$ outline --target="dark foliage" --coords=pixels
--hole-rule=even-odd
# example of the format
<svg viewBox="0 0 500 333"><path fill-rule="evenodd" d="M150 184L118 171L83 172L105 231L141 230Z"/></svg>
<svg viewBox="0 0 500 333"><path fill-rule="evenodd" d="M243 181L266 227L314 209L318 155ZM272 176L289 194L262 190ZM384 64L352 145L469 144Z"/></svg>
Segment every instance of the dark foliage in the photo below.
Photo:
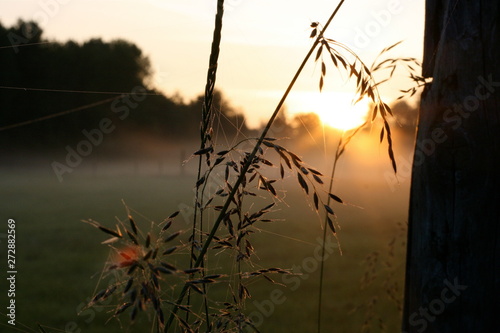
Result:
<svg viewBox="0 0 500 333"><path fill-rule="evenodd" d="M105 42L100 39L92 39L81 44L71 41L63 43L49 41L43 38L43 32L36 23L19 21L15 26L8 28L0 25L0 93L0 128L34 120L79 108L83 109L51 118L0 131L1 151L6 152L22 149L33 150L61 148L84 139L83 130L91 131L99 128L101 120L107 118L113 123L113 137L131 136L135 132L140 132L163 139L187 140L196 139L199 132L200 119L199 111L203 102L202 96L186 104L175 97L170 98L160 93L146 83L151 73L149 60L135 44L122 40ZM229 105L220 92L215 93L213 105L220 119L217 123L218 128L229 134L247 131L243 118ZM6 87L19 87L27 89L14 89Z"/></svg>

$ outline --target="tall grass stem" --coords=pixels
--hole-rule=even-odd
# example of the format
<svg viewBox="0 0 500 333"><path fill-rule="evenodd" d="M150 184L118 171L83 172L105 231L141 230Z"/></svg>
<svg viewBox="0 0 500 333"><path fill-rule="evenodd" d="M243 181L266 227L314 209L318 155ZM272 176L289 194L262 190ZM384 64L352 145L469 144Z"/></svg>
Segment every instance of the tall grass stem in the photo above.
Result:
<svg viewBox="0 0 500 333"><path fill-rule="evenodd" d="M218 59L220 51L220 47L222 31L222 26L224 10L224 0L217 0L217 10L215 18L215 25L212 43L204 95L204 99L202 107L202 118L200 126L200 150L206 148L206 144L210 139L210 129L213 117L212 104L218 66ZM190 262L190 268L193 268L193 261L195 246L196 227L199 213L200 219L200 245L203 241L203 214L201 214L201 205L198 205L200 198L200 187L197 187L195 195L195 202L191 240L192 240ZM206 296L204 296L204 304L207 323L207 330L210 326L209 308ZM200 155L198 160L197 181L201 178L203 161L204 156ZM189 312L186 312L186 322L189 318ZM188 305L190 302L188 294ZM204 256L199 256L203 259ZM200 264L203 266L203 262ZM203 288L205 292L205 286Z"/></svg>
<svg viewBox="0 0 500 333"><path fill-rule="evenodd" d="M284 103L306 64L310 58L317 46L319 44L324 33L346 0L341 0L328 20L323 27L320 34L317 37L286 90L269 120L266 126L262 132L250 155L248 156L247 161L241 170L239 175L220 212L209 234L206 239L197 259L193 267L200 267L204 257L231 203L249 168L263 141L284 104ZM176 303L173 308L165 327L165 332L168 332L169 329L179 308L178 307L183 301L189 287L186 283L182 289ZM219 0L219 4L224 2Z"/></svg>
<svg viewBox="0 0 500 333"><path fill-rule="evenodd" d="M321 331L322 300L323 286L324 278L324 274L325 260L321 260L320 269L319 291L318 296L317 322L317 332L320 333ZM332 193L333 186L333 182L342 141L342 137L344 133L342 133L341 137L337 146L334 158L330 180L328 190L329 193ZM326 238L328 226L327 227L328 219L328 214L325 214L325 221L323 226L322 245L322 249L321 258L323 259L325 255L325 248ZM331 202L331 198L329 195L326 202L329 207Z"/></svg>

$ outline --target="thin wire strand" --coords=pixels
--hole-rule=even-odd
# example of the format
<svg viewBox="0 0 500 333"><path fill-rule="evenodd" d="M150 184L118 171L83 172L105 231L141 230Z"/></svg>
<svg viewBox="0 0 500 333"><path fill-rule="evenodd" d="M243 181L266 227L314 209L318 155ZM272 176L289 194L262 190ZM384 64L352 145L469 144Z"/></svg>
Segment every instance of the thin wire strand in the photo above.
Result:
<svg viewBox="0 0 500 333"><path fill-rule="evenodd" d="M1 46L0 49L16 48L21 47L37 45L46 44L58 43L56 42L46 41L48 42L40 42L36 43L22 44L6 46Z"/></svg>
<svg viewBox="0 0 500 333"><path fill-rule="evenodd" d="M131 93L129 92L106 91L79 90L59 89L37 88L18 87L6 86L0 86L0 89L16 90L29 91L55 92L62 93L68 93L91 94L97 94L118 95L126 95ZM162 96L162 93L142 93L141 91L141 95L158 96Z"/></svg>
<svg viewBox="0 0 500 333"><path fill-rule="evenodd" d="M107 103L116 99L118 97L114 97L92 103L86 105L71 109L41 117L22 122L0 127L0 132L11 129L28 125L50 119L58 117L79 111L91 108L100 105Z"/></svg>
<svg viewBox="0 0 500 333"><path fill-rule="evenodd" d="M299 243L303 243L305 244L314 246L318 244L310 242L301 239L288 236L287 236L283 234L273 232L265 229L257 228L256 229L260 232L271 234L275 236L277 236L290 240L295 241Z"/></svg>

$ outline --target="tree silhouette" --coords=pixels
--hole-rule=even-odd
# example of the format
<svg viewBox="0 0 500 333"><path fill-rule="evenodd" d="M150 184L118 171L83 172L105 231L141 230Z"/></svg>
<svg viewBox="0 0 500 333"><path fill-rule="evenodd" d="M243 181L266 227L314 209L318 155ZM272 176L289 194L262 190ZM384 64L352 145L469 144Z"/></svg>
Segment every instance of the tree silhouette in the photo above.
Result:
<svg viewBox="0 0 500 333"><path fill-rule="evenodd" d="M0 54L0 89L1 127L33 120L88 105L101 104L47 120L0 132L3 152L12 152L20 149L45 150L54 148L61 149L82 139L82 131L98 128L101 120L108 117L115 124L114 137L130 136L138 132L178 142L196 138L199 131L200 113L203 97L199 97L188 103L183 103L178 97L168 98L149 85L151 72L149 60L136 45L124 40L105 42L100 39L92 39L81 44L71 41L63 43L49 41L43 38L43 31L36 23L20 21L14 26L7 29L0 24ZM248 131L243 115L235 110L221 92L216 92L213 105L217 110L218 120L214 127L230 136ZM120 96L132 93L139 90L142 95L135 101L126 100L131 96ZM11 89L6 87L23 88L27 89Z"/></svg>
<svg viewBox="0 0 500 333"><path fill-rule="evenodd" d="M495 332L498 326L494 313L498 307L500 254L499 230L500 212L498 208L500 177L498 173L500 162L499 108L500 104L500 68L497 63L500 58L499 30L500 2L483 1L427 0L423 75L434 79L424 90L421 106L411 191L403 332Z"/></svg>

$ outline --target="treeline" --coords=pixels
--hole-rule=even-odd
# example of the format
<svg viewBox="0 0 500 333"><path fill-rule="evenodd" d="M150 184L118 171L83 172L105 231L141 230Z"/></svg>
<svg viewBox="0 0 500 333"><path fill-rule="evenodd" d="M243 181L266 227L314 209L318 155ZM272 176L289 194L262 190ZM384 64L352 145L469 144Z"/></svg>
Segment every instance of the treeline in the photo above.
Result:
<svg viewBox="0 0 500 333"><path fill-rule="evenodd" d="M199 130L202 96L186 103L181 98L164 96L147 83L151 75L150 62L136 45L123 40L104 42L100 39L93 39L81 44L71 41L65 43L53 42L44 39L43 32L36 23L19 21L15 26L8 28L0 25L0 101L2 150L25 149L42 149L59 148L82 138L82 132L100 128L103 119L109 119L114 137L140 132L179 143L184 140L196 139ZM221 93L217 91L213 104L222 112L215 126L229 135L248 132L244 117L236 112L223 97ZM18 124L24 125L9 128Z"/></svg>
<svg viewBox="0 0 500 333"><path fill-rule="evenodd" d="M152 75L149 60L135 44L122 40L105 42L100 39L92 39L83 43L70 41L63 43L51 41L44 38L42 29L34 22L19 21L13 27L5 27L0 24L0 154L30 150L43 151L65 148L93 135L95 141L101 134L114 139L107 139L105 147L115 143L114 151L120 151L119 140L146 137L179 144L198 139L203 96L187 102L176 96L165 96L149 84ZM256 136L246 126L244 116L232 107L219 91L215 93L213 104L219 114L213 125L215 132L232 139L235 135ZM287 119L282 112L271 130L279 137L288 137L297 140L311 136L321 126L316 114L301 115L300 119ZM394 108L402 128L414 130L416 113L403 103Z"/></svg>

